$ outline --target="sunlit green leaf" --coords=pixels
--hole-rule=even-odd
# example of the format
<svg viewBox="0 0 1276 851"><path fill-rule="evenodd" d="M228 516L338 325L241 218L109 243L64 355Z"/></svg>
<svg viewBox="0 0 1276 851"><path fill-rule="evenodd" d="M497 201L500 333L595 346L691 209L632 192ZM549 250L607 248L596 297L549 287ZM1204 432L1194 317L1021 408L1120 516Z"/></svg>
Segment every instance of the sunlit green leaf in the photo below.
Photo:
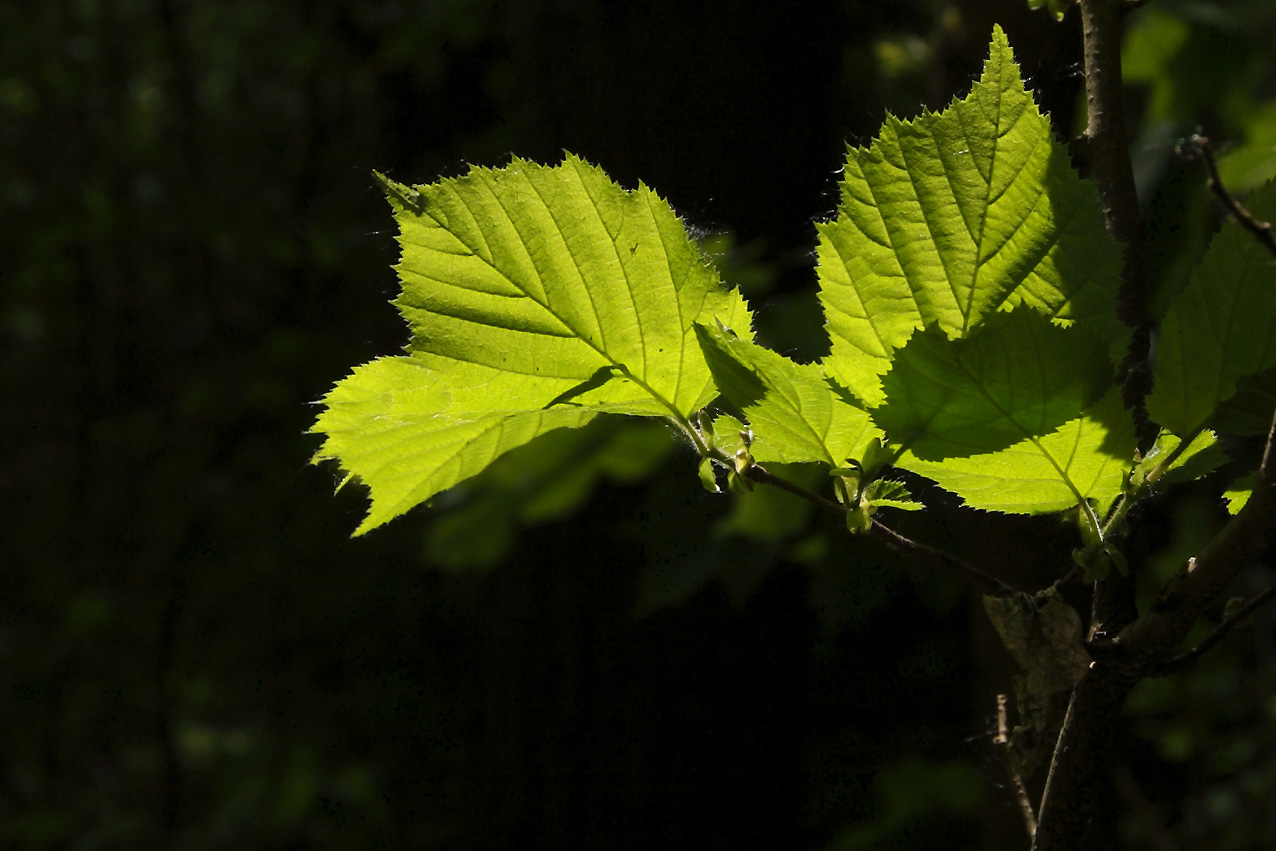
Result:
<svg viewBox="0 0 1276 851"><path fill-rule="evenodd" d="M644 185L629 193L614 184L601 170L569 155L559 167L544 166L516 158L504 169L473 168L467 175L426 186L408 187L383 179L400 230L402 295L395 301L414 332L409 348L525 375L593 379L601 369L615 368L657 402L688 415L715 395L693 331L695 321L719 320L747 339L751 334L750 316L739 294L725 289L668 205Z"/></svg>
<svg viewBox="0 0 1276 851"><path fill-rule="evenodd" d="M448 372L434 369L414 357L382 358L358 368L324 399L325 408L313 429L327 436L315 460L338 459L344 469L371 488L372 508L355 533L360 535L482 470L497 456L554 428L583 426L599 412L593 407L559 407L543 409L571 381L530 378L471 364L450 364Z"/></svg>
<svg viewBox="0 0 1276 851"><path fill-rule="evenodd" d="M901 510L914 511L923 509L924 505L913 498L903 483L884 479L879 479L870 483L866 495L874 508L888 507Z"/></svg>
<svg viewBox="0 0 1276 851"><path fill-rule="evenodd" d="M698 326L702 348L725 403L746 417L755 435L749 451L761 462L821 462L836 466L849 458L859 458L870 440L879 435L866 413L829 385L819 364L799 365L783 356L715 327Z"/></svg>
<svg viewBox="0 0 1276 851"><path fill-rule="evenodd" d="M849 149L836 219L818 226L820 294L833 347L826 362L830 375L871 406L883 400L878 376L887 371L892 354L919 329L934 324L950 337L964 336L990 312L1024 303L1055 319L1083 321L1109 345L1109 354L1123 354L1127 334L1116 319L1114 299L1120 272L1120 249L1104 232L1096 191L1073 172L1068 157L1022 82L1004 33L997 27L982 76L969 95L941 111L904 122L889 115L878 138L868 147Z"/></svg>
<svg viewBox="0 0 1276 851"><path fill-rule="evenodd" d="M327 436L315 460L334 459L371 489L373 506L358 535L478 472L501 454L553 428L582 426L599 412L671 416L683 421L717 395L694 332L695 322L723 321L745 338L751 336L750 314L738 294L724 289L669 206L643 185L631 193L613 184L602 171L570 155L560 166L548 167L517 159L504 169L474 168L465 176L413 188L381 178L400 228L402 292L396 303L412 328L411 357L385 358L359 368L330 393L314 430Z"/></svg>
<svg viewBox="0 0 1276 851"><path fill-rule="evenodd" d="M1203 477L1228 461L1228 457L1218 442L1216 434L1204 429L1170 464L1160 475L1159 483L1166 484L1192 480ZM1163 465L1165 460L1179 447L1181 440L1171 433L1163 431L1131 472L1133 484L1139 484L1149 473Z"/></svg>
<svg viewBox="0 0 1276 851"><path fill-rule="evenodd" d="M1224 498L1227 503L1227 509L1230 514L1234 515L1240 512L1247 503L1257 482L1258 473L1255 471L1233 483L1224 493Z"/></svg>

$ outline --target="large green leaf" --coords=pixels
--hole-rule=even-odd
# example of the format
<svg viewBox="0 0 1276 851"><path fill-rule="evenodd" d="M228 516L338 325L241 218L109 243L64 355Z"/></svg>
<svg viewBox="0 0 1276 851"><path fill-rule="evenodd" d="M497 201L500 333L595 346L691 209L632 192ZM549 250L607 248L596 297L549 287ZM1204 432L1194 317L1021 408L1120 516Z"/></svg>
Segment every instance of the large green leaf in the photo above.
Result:
<svg viewBox="0 0 1276 851"><path fill-rule="evenodd" d="M849 148L836 219L818 226L820 294L833 347L826 361L830 374L871 406L883 400L878 376L887 371L894 351L917 330L934 323L950 337L964 336L990 312L1024 303L1055 319L1082 321L1107 342L1115 359L1123 353L1128 335L1116 318L1115 299L1120 270L1120 249L1104 232L1096 191L1072 171L1066 151L1054 140L1049 123L1025 89L1004 32L996 28L982 77L967 97L909 122L888 116L880 134L868 148Z"/></svg>
<svg viewBox="0 0 1276 851"><path fill-rule="evenodd" d="M672 210L645 185L630 193L614 184L602 171L570 155L560 166L548 167L516 159L505 169L473 168L466 176L412 188L381 178L400 228L402 292L396 303L411 327L410 357L384 358L359 368L330 393L314 430L327 436L315 460L332 459L371 488L373 505L360 534L476 473L501 454L553 428L582 426L599 412L669 416L681 422L717 395L695 334L695 323L719 319L751 337L751 317L740 295L724 289Z"/></svg>
<svg viewBox="0 0 1276 851"><path fill-rule="evenodd" d="M1153 370L1154 387L1147 400L1148 413L1154 420L1182 438L1194 433L1209 421L1221 403L1236 394L1238 379L1276 366L1276 258L1238 223L1230 220L1216 237L1182 293L1175 298L1161 328ZM1276 220L1276 182L1269 182L1246 199L1246 206L1258 220Z"/></svg>
<svg viewBox="0 0 1276 851"><path fill-rule="evenodd" d="M872 411L873 420L885 432L891 443L910 450L916 456L930 460L994 452L1028 438L1047 434L1081 412L1113 386L1111 368L1103 348L1082 330L1061 328L1042 315L1022 307L1011 312L993 315L968 338L952 340L934 325L916 334L895 356L893 368L883 379L886 402Z"/></svg>
<svg viewBox="0 0 1276 851"><path fill-rule="evenodd" d="M1084 413L1046 436L1028 438L995 453L929 462L906 452L897 464L928 477L962 497L970 507L1014 513L1048 513L1076 507L1084 498L1105 507L1121 493L1136 445L1132 423L1122 404L1119 392L1114 390Z"/></svg>
<svg viewBox="0 0 1276 851"><path fill-rule="evenodd" d="M835 467L844 465L848 458L860 459L868 442L880 435L864 410L851 404L830 386L819 364L799 365L783 356L715 327L697 326L697 332L716 383L728 407L746 417L755 435L750 450L753 457L762 462L822 462Z"/></svg>
<svg viewBox="0 0 1276 851"><path fill-rule="evenodd" d="M402 295L395 301L414 332L410 349L526 375L592 379L600 369L617 368L658 403L687 416L716 395L693 331L694 322L718 319L750 337L751 320L740 294L725 289L666 202L644 185L631 193L618 187L600 170L569 154L559 167L544 166L516 158L504 169L475 168L463 177L411 188L383 179L400 228Z"/></svg>

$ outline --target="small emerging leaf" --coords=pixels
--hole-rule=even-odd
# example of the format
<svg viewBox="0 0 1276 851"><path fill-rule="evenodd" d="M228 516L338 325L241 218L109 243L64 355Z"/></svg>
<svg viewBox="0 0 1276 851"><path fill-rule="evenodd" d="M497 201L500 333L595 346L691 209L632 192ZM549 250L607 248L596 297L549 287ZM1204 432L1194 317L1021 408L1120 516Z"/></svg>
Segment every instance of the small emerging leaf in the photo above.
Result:
<svg viewBox="0 0 1276 851"><path fill-rule="evenodd" d="M1258 480L1258 473L1255 471L1235 482L1224 492L1224 498L1227 503L1227 509L1230 514L1234 515L1239 513L1247 503Z"/></svg>
<svg viewBox="0 0 1276 851"><path fill-rule="evenodd" d="M1227 454L1217 442L1217 438L1212 431L1202 430L1172 463L1160 475L1158 482L1166 484L1194 480L1204 476L1216 469L1228 460ZM1131 485L1135 487L1141 484L1152 471L1161 467L1165 459L1182 443L1178 437L1168 432L1162 432L1154 444L1135 466L1130 475Z"/></svg>
<svg viewBox="0 0 1276 851"><path fill-rule="evenodd" d="M903 484L899 482L879 479L870 484L867 495L874 508L886 507L910 511L922 510L924 505L912 498L909 492Z"/></svg>
<svg viewBox="0 0 1276 851"><path fill-rule="evenodd" d="M713 459L708 457L702 457L699 463L698 472L700 481L705 490L711 493L716 494L722 492L717 483Z"/></svg>

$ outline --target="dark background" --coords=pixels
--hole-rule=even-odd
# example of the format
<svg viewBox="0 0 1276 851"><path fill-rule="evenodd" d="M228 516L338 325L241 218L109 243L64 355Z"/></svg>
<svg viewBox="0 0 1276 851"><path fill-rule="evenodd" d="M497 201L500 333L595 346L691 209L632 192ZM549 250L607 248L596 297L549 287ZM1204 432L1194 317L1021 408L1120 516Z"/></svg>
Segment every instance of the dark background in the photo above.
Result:
<svg viewBox="0 0 1276 851"><path fill-rule="evenodd" d="M844 142L868 143L887 109L906 117L965 93L999 21L1062 137L1073 133L1080 77L1076 13L1060 24L1018 2L812 2L803 4L520 2L71 1L0 6L0 325L5 402L0 407L0 846L19 848L1022 848L1023 835L988 734L995 694L1008 689L1013 664L989 635L975 595L954 576L901 560L874 540L853 540L781 494L713 498L699 489L690 457L660 427L618 420L542 441L424 509L352 541L366 498L356 485L332 496L337 470L312 467L314 403L355 364L398 351L408 336L394 309L392 221L369 170L420 183L516 155L552 162L571 149L631 187L642 179L669 199L759 311L762 337L789 355L818 357L824 346L813 295L814 222L833 213ZM1131 704L1128 747L1114 757L1122 816L1108 838L1141 847L1260 848L1276 844L1272 623L1262 618L1192 674L1146 685ZM1172 158L1173 138L1198 126L1234 146L1238 190L1266 175L1276 137L1271 60L1273 13L1262 3L1162 3L1148 10L1130 71L1140 182L1156 232L1148 256L1171 293L1205 243L1211 211L1196 167ZM897 525L1025 585L1047 581L1067 565L1072 533L1056 520L979 516L922 487L930 509ZM1140 556L1164 575L1222 522L1217 481L1146 510Z"/></svg>

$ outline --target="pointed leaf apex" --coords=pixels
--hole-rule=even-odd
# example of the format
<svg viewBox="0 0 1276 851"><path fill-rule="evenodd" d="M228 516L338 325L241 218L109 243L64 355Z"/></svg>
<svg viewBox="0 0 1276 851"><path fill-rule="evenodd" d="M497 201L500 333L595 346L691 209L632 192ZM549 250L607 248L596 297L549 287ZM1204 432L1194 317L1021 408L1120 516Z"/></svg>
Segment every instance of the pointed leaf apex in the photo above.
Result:
<svg viewBox="0 0 1276 851"><path fill-rule="evenodd" d="M817 226L820 297L832 346L825 363L832 378L871 406L882 401L880 378L914 330L936 323L951 337L964 337L994 313L1024 304L1055 320L1088 325L1109 344L1109 352L1123 356L1129 331L1117 319L1115 299L1121 268L1121 248L1104 231L1096 189L1072 171L1068 157L1023 81L1004 30L995 28L981 77L968 94L937 113L925 113L907 122L888 117L879 135L865 148L849 148L836 219Z"/></svg>

